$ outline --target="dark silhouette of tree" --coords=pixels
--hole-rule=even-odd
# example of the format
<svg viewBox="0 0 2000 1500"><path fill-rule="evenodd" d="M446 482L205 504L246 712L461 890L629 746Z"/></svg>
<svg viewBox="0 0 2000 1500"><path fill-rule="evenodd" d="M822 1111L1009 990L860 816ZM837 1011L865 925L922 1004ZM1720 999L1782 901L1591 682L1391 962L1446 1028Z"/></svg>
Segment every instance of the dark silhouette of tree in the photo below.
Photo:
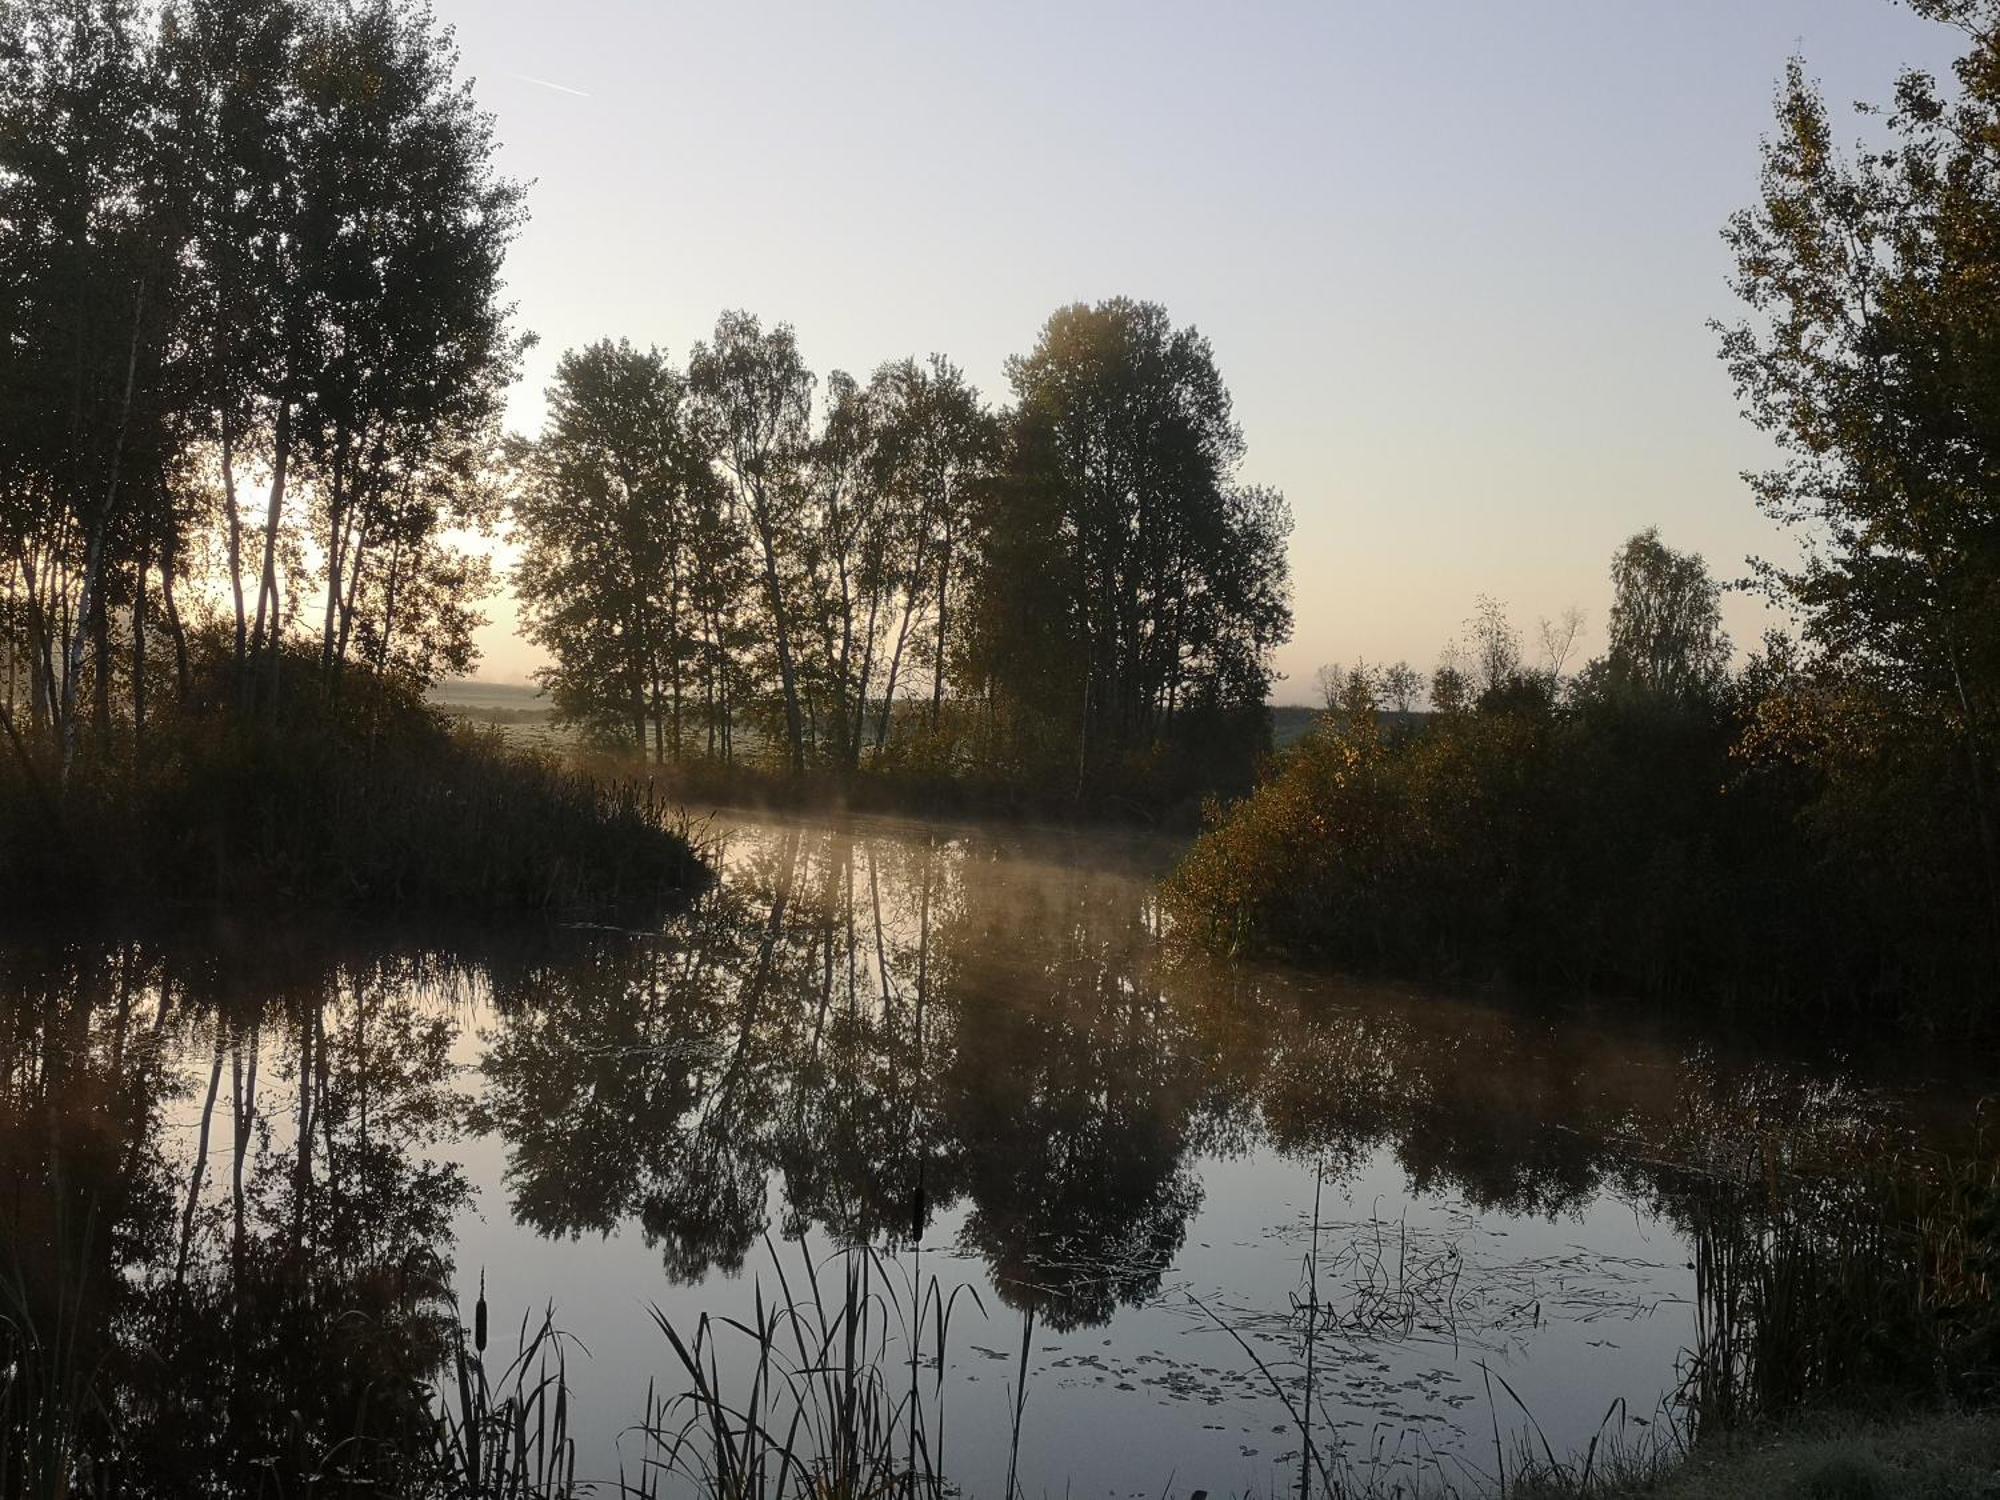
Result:
<svg viewBox="0 0 2000 1500"><path fill-rule="evenodd" d="M989 541L976 584L977 639L967 667L972 678L1028 721L1024 738L1050 749L1062 743L1079 786L1192 723L1219 719L1241 724L1236 738L1255 740L1269 678L1269 652L1287 633L1291 615L1283 546L1290 522L1281 496L1234 481L1244 446L1207 342L1191 329L1176 330L1158 305L1116 300L1095 307L1073 306L1052 315L1035 350L1008 366L1017 400L1006 479L996 488L985 528Z"/></svg>
<svg viewBox="0 0 2000 1500"><path fill-rule="evenodd" d="M1611 569L1614 594L1609 627L1609 648L1598 669L1609 686L1674 698L1713 699L1726 681L1732 648L1721 621L1719 585L1712 580L1700 555L1677 552L1663 543L1655 527L1636 534L1614 556Z"/></svg>
<svg viewBox="0 0 2000 1500"><path fill-rule="evenodd" d="M698 573L718 547L711 533L721 520L720 490L681 377L661 353L604 342L564 355L549 395L550 411L540 440L520 452L513 516L525 549L515 582L532 636L556 661L542 676L564 718L587 725L628 730L643 754L650 734L655 759L682 753L687 690L719 664L700 648Z"/></svg>
<svg viewBox="0 0 2000 1500"><path fill-rule="evenodd" d="M1754 481L1764 511L1799 532L1806 553L1799 567L1761 566L1765 588L1800 617L1818 686L1811 715L1794 715L1794 745L1837 780L1849 776L1843 748L1867 739L1895 758L1931 760L1896 797L1904 820L1924 819L1949 846L1954 823L1974 829L1994 927L2000 931L2000 837L1995 831L1993 715L2000 704L2000 519L1995 510L2000 401L1990 286L2000 259L2000 189L1989 145L2000 122L2000 10L1982 0L1915 0L1911 8L1966 35L1953 95L1914 71L1899 79L1880 143L1847 157L1838 148L1825 102L1795 60L1778 95L1778 128L1764 146L1761 200L1728 223L1746 320L1723 331L1722 349L1751 421L1779 442L1786 461ZM1918 788L1924 782L1949 786L1955 817Z"/></svg>
<svg viewBox="0 0 2000 1500"><path fill-rule="evenodd" d="M137 736L161 708L193 704L200 661L178 586L214 538L229 590L223 629L243 702L272 698L284 642L320 585L319 666L327 694L357 646L378 673L423 677L465 665L486 570L447 541L450 530L490 522L495 422L520 349L500 287L501 259L521 221L521 189L492 170L492 127L459 77L450 35L414 0L123 3L26 0L1 12L0 323L8 336L0 373L0 541L12 587L5 645L20 682L8 703L9 747L18 760L45 748L67 782L85 735L109 755L117 717ZM169 643L174 672L162 680L150 644Z"/></svg>
<svg viewBox="0 0 2000 1500"><path fill-rule="evenodd" d="M719 317L711 344L697 344L690 357L689 381L703 408L720 465L734 487L737 515L753 545L761 573L762 607L778 674L786 749L793 772L805 769L806 740L795 648L796 580L786 577L795 556L807 501L801 470L809 451L814 376L802 361L791 326L782 324L766 333L757 318L741 311Z"/></svg>

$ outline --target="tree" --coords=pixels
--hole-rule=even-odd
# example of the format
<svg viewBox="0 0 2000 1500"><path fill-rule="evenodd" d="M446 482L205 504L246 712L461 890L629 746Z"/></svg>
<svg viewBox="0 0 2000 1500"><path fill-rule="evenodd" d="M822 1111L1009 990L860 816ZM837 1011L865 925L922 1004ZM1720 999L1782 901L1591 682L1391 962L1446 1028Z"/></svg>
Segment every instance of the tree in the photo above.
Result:
<svg viewBox="0 0 2000 1500"><path fill-rule="evenodd" d="M805 736L793 642L795 609L780 558L792 556L807 495L799 470L809 450L814 376L804 365L791 325L779 324L766 334L756 316L738 311L719 317L711 344L697 344L690 358L689 379L710 424L720 465L733 484L735 500L761 562L763 599L779 676L789 763L795 773L805 769Z"/></svg>
<svg viewBox="0 0 2000 1500"><path fill-rule="evenodd" d="M1671 698L1694 700L1712 698L1726 681L1732 648L1720 618L1720 586L1711 579L1701 556L1668 548L1653 527L1631 537L1613 557L1611 571L1614 593L1604 671L1613 686Z"/></svg>
<svg viewBox="0 0 2000 1500"><path fill-rule="evenodd" d="M1381 672L1381 694L1384 702L1398 714L1407 714L1411 712L1424 691L1423 679L1417 670L1406 661L1400 660Z"/></svg>
<svg viewBox="0 0 2000 1500"><path fill-rule="evenodd" d="M1235 483L1244 444L1208 343L1193 329L1176 329L1156 304L1117 299L1091 307L1075 304L1051 316L1034 351L1008 363L1017 404L1004 480L993 491L976 602L980 639L973 654L973 675L1066 741L1080 786L1133 750L1172 737L1190 716L1260 722L1273 648L1290 633L1289 583L1283 549L1290 519L1282 495Z"/></svg>
<svg viewBox="0 0 2000 1500"><path fill-rule="evenodd" d="M0 527L22 583L33 724L54 734L65 779L80 747L82 688L93 667L100 724L109 716L109 596L149 478L160 466L162 308L172 301L176 240L153 185L157 159L151 130L151 82L136 8L117 0L68 5L36 0L0 10L0 285Z"/></svg>
<svg viewBox="0 0 2000 1500"><path fill-rule="evenodd" d="M493 124L455 74L456 50L425 11L393 0L308 13L298 62L300 230L295 293L311 332L293 426L295 443L312 462L325 572L321 663L330 680L345 653L363 569L399 548L405 568L432 537L393 535L393 522L465 520L451 505L474 485L520 351L500 289L504 252L523 220L521 187L493 172ZM421 509L408 502L418 489L438 503Z"/></svg>
<svg viewBox="0 0 2000 1500"><path fill-rule="evenodd" d="M642 754L650 731L656 760L682 752L683 681L691 665L692 577L697 569L697 533L720 512L714 496L719 485L683 378L661 352L605 341L563 355L549 397L549 415L539 442L520 452L514 514L524 552L515 583L532 636L556 661L542 676L565 717L591 726L629 728Z"/></svg>
<svg viewBox="0 0 2000 1500"><path fill-rule="evenodd" d="M1474 684L1481 695L1498 693L1520 674L1521 666L1519 633L1510 622L1505 604L1489 595L1481 594L1477 597L1474 616L1466 622Z"/></svg>
<svg viewBox="0 0 2000 1500"><path fill-rule="evenodd" d="M931 613L931 728L937 729L946 684L954 590L960 588L979 542L980 508L1001 450L1001 429L961 370L942 355L933 354L923 366L910 359L882 368L875 377L881 421L878 480L890 505L906 522L891 546L904 603L876 736L877 747L885 741L898 672L913 621L927 608Z"/></svg>
<svg viewBox="0 0 2000 1500"><path fill-rule="evenodd" d="M1446 647L1432 675L1430 686L1430 699L1433 710L1441 714L1456 714L1469 707L1473 697L1472 687L1465 668L1461 650L1454 643Z"/></svg>
<svg viewBox="0 0 2000 1500"><path fill-rule="evenodd" d="M1538 633L1546 671L1551 681L1560 684L1565 667L1584 631L1584 615L1581 609L1572 604L1554 621L1544 616L1539 622Z"/></svg>
<svg viewBox="0 0 2000 1500"><path fill-rule="evenodd" d="M1908 743L1950 746L1962 803L1978 831L1997 923L2000 919L2000 863L1992 804L1992 718L2000 703L2000 378L2000 329L1991 314L2000 258L2000 7L1987 0L1912 0L1913 10L1965 32L1970 46L1956 66L1956 98L1922 72L1901 76L1877 142L1848 157L1837 150L1825 102L1795 59L1778 94L1778 130L1764 147L1761 201L1732 218L1726 231L1748 317L1722 332L1722 351L1750 420L1782 446L1786 462L1752 481L1762 508L1800 535L1805 557L1798 567L1759 566L1768 593L1799 616L1806 645L1873 705L1861 720Z"/></svg>

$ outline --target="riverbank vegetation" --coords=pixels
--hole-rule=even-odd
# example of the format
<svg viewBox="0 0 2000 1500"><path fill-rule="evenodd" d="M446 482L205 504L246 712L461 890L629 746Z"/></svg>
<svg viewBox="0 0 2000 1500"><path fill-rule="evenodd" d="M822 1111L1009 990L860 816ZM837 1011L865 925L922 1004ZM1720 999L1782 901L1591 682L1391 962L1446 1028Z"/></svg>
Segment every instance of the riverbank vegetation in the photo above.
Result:
<svg viewBox="0 0 2000 1500"><path fill-rule="evenodd" d="M13 899L67 906L92 898L499 908L655 895L692 877L690 849L651 809L468 737L447 735L418 700L427 683L468 666L489 564L456 537L491 523L499 410L523 345L503 296L500 266L523 215L522 189L493 170L493 128L460 79L450 37L421 7L382 0L355 6L290 1L21 4L0 13L0 650L6 661L0 712L0 886Z"/></svg>
<svg viewBox="0 0 2000 1500"><path fill-rule="evenodd" d="M1746 317L1720 335L1748 417L1778 442L1784 462L1755 481L1757 499L1798 541L1798 563L1758 565L1755 583L1797 623L1731 672L1705 567L1643 535L1618 554L1609 650L1577 676L1526 668L1501 611L1476 622L1471 690L1456 665L1440 670L1425 731L1383 733L1365 677L1347 714L1289 756L1257 794L1204 837L1176 881L1175 900L1190 935L1225 948L1629 991L1898 1007L1952 1022L1989 1022L2000 940L1993 721L2000 708L2000 383L1988 289L2000 271L2000 185L1990 146L2000 135L2000 10L1940 1L1915 7L1970 37L1953 93L1922 74L1902 78L1876 144L1851 157L1837 150L1826 105L1795 63L1780 94L1778 128L1765 147L1762 199L1727 226Z"/></svg>

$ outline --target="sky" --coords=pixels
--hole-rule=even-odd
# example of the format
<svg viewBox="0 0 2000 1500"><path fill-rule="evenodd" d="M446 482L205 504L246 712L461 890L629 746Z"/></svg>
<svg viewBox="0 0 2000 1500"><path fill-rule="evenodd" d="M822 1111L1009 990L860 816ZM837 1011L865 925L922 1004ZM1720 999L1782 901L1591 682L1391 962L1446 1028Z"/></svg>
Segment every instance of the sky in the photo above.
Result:
<svg viewBox="0 0 2000 1500"><path fill-rule="evenodd" d="M1833 103L1886 98L1901 66L1948 69L1953 35L1887 0L1401 0L926 3L585 0L434 0L499 131L502 171L532 181L529 223L507 263L520 325L540 336L509 407L516 431L539 430L545 387L561 351L607 336L662 346L679 362L726 307L792 323L814 368L859 374L906 354L948 353L1000 405L1006 356L1029 349L1055 307L1123 295L1157 301L1209 337L1249 446L1242 479L1283 489L1294 513L1295 638L1278 653L1277 702L1309 700L1319 664L1406 659L1428 669L1485 593L1502 600L1531 642L1538 618L1583 609L1585 653L1602 650L1612 550L1648 524L1737 580L1749 555L1786 555L1738 476L1771 460L1771 445L1742 420L1708 320L1736 318L1721 224L1756 194L1758 146L1787 57L1801 54ZM519 681L541 663L504 596L490 603L481 677ZM1724 604L1732 634L1751 645L1774 617L1745 593Z"/></svg>

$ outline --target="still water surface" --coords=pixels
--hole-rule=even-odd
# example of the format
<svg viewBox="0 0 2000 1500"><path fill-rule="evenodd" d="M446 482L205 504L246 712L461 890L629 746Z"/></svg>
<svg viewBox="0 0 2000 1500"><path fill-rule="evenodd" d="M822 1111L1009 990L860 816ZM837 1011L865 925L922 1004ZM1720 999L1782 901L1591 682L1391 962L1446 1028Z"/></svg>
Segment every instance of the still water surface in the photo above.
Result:
<svg viewBox="0 0 2000 1500"><path fill-rule="evenodd" d="M101 1210L136 1338L210 1287L283 1261L355 1283L356 1268L436 1253L467 1314L483 1283L499 1347L547 1308L565 1335L580 1478L632 1477L649 1456L636 1422L677 1380L654 1310L685 1331L704 1313L741 1317L787 1273L860 1242L882 1250L886 1274L961 1286L944 1372L950 1475L974 1495L1003 1492L1025 1315L1032 1311L1019 1471L1024 1494L1275 1493L1295 1477L1299 1442L1270 1378L1298 1387L1308 1259L1324 1332L1315 1353L1320 1432L1355 1463L1474 1484L1532 1415L1557 1452L1584 1446L1614 1406L1643 1423L1670 1419L1700 1310L1692 1263L1703 1185L1797 1153L1947 1144L1973 1116L1972 1092L1923 1068L1895 1072L1803 1046L1787 1055L1599 1010L1529 1009L1262 968L1172 963L1154 889L1176 846L1136 836L730 816L715 821L723 879L656 931L577 929L468 942L321 943L294 933L234 932L190 944L18 943L5 954L6 1143L23 1243L60 1215L21 1208L20 1181L59 1155L73 1184L95 1170L119 1185ZM196 1339L179 1332L166 1353L203 1379Z"/></svg>

